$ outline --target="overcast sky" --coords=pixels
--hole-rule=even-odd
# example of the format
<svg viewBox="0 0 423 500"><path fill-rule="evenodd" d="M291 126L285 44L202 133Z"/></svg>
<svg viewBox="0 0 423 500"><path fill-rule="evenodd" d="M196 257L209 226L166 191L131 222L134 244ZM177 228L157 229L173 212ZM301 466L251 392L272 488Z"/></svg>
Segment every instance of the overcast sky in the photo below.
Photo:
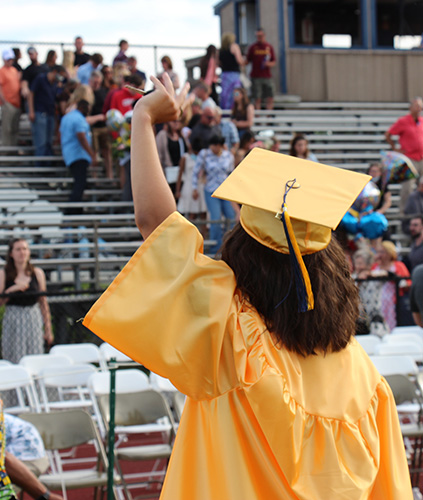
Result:
<svg viewBox="0 0 423 500"><path fill-rule="evenodd" d="M214 15L213 7L219 0L36 0L0 0L0 41L26 41L36 46L42 59L49 48L37 44L36 42L63 42L71 44L66 48L71 48L75 35L82 35L86 43L110 43L117 44L121 38L127 39L130 44L206 46L212 43L219 46L219 17ZM150 74L154 71L154 64L152 50L130 49L127 54L136 54L141 66ZM168 53L175 62L176 69L182 72L184 67L182 58L199 55L203 51L177 51L167 49L159 52L159 56ZM116 49L98 48L107 61L116 53ZM93 52L95 48L86 46L87 52ZM26 49L27 45L20 45L21 49ZM1 43L0 48L6 48Z"/></svg>

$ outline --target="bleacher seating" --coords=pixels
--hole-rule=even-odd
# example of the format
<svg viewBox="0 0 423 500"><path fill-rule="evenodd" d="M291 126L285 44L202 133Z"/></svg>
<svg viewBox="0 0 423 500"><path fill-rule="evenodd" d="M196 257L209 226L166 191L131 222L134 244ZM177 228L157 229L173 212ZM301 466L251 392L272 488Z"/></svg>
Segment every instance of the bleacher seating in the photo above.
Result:
<svg viewBox="0 0 423 500"><path fill-rule="evenodd" d="M96 286L109 283L142 242L134 223L132 203L122 202L118 179L105 179L103 165L90 167L88 183L83 202L72 206L83 208L83 214L68 214L70 206L68 199L73 181L60 155L60 146L55 146L56 156L41 158L32 157L33 149L30 140L29 123L25 114L21 120L21 131L18 147L0 147L0 256L5 257L8 239L19 236L29 239L34 263L43 267L47 272L48 282L60 281L64 283L88 283ZM384 138L384 132L398 117L407 113L408 103L281 103L276 102L278 108L271 112L263 110L256 113L253 131L274 130L275 136L281 143L280 152L288 153L290 139L295 132L306 133L312 151L324 163L363 172L371 162L380 159L379 151L389 148ZM406 253L408 243L401 233L398 214L399 186L391 186L393 205L387 214L393 238L400 243ZM211 242L205 241L206 252Z"/></svg>

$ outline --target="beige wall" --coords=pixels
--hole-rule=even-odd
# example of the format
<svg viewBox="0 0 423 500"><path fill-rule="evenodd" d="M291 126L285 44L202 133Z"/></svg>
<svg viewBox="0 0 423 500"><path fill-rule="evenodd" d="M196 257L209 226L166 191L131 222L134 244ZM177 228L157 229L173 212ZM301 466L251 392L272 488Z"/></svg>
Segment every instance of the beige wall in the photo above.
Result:
<svg viewBox="0 0 423 500"><path fill-rule="evenodd" d="M260 22L261 26L265 31L267 40L274 48L277 61L276 65L272 70L272 74L276 90L278 93L279 85L279 59L278 55L279 49L279 39L278 16L278 0L260 0Z"/></svg>
<svg viewBox="0 0 423 500"><path fill-rule="evenodd" d="M230 32L235 33L234 7L233 3L229 3L221 9L220 16L220 23L221 35L226 32Z"/></svg>
<svg viewBox="0 0 423 500"><path fill-rule="evenodd" d="M374 51L329 51L290 49L287 55L287 77L288 93L298 95L305 101L319 100L338 101L407 101L413 96L423 94L423 54L416 52Z"/></svg>

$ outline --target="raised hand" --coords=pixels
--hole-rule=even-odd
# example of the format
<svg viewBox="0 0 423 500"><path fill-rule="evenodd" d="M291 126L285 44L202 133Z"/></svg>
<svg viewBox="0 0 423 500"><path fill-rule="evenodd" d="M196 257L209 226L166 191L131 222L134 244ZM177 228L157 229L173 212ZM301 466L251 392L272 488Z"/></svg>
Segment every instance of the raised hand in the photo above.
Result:
<svg viewBox="0 0 423 500"><path fill-rule="evenodd" d="M187 97L190 86L189 83L186 83L180 93L176 96L171 80L167 73L163 73L163 84L156 77L152 76L151 80L154 84L155 90L151 93L140 99L136 105L134 111L135 115L143 114L149 116L152 124L159 123L163 123L174 120L180 119L185 108L193 100L194 96Z"/></svg>

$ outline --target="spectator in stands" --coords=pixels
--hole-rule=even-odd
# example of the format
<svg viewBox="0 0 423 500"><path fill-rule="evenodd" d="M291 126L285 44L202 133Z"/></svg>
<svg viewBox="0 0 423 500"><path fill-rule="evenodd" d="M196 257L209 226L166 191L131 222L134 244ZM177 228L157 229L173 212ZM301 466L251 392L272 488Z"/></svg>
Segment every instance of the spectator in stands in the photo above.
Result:
<svg viewBox="0 0 423 500"><path fill-rule="evenodd" d="M372 177L372 182L377 186L380 191L380 196L378 204L374 207L374 211L376 211L382 214L385 214L392 204L392 200L391 193L388 185L384 186L382 180L382 175L383 169L381 164L377 162L370 164L368 169L367 174Z"/></svg>
<svg viewBox="0 0 423 500"><path fill-rule="evenodd" d="M69 99L65 114L77 109L77 103L82 100L86 100L89 104L90 110L94 104L95 100L94 93L92 89L89 85L78 84L76 88L71 95L70 99ZM91 124L88 118L87 121Z"/></svg>
<svg viewBox="0 0 423 500"><path fill-rule="evenodd" d="M226 119L222 121L222 111L220 107L216 107L215 114L215 119L216 125L220 132L220 134L225 140L225 146L234 156L239 147L240 140L237 128L236 127L233 122Z"/></svg>
<svg viewBox="0 0 423 500"><path fill-rule="evenodd" d="M409 233L412 240L411 250L408 255L404 258L404 262L411 273L414 268L423 263L423 216L416 216L410 219L409 226Z"/></svg>
<svg viewBox="0 0 423 500"><path fill-rule="evenodd" d="M178 167L179 172L179 164L181 159L187 150L186 144L181 134L181 130L182 126L179 120L167 122L161 131L157 134L156 139L157 148L161 164L164 170L170 186L173 193L175 193L176 187L177 175L169 175L168 167Z"/></svg>
<svg viewBox="0 0 423 500"><path fill-rule="evenodd" d="M76 80L77 78L77 68L74 63L74 52L69 50L65 50L63 53L63 64L62 64L66 71L67 75L67 79L71 79Z"/></svg>
<svg viewBox="0 0 423 500"><path fill-rule="evenodd" d="M242 55L240 47L236 42L235 34L226 32L222 34L221 43L221 47L219 53L219 62L221 69L221 82L220 105L221 109L231 109L233 104L233 95L234 89L242 86L240 76L240 67L246 64L244 57Z"/></svg>
<svg viewBox="0 0 423 500"><path fill-rule="evenodd" d="M178 74L173 70L173 64L171 58L166 55L162 57L161 62L163 68L163 72L162 72L157 76L159 80L162 80L164 72L168 74L172 82L173 86L175 90L179 89L180 85L179 78Z"/></svg>
<svg viewBox="0 0 423 500"><path fill-rule="evenodd" d="M410 293L410 307L415 324L423 329L423 263L414 268L411 276L412 282Z"/></svg>
<svg viewBox="0 0 423 500"><path fill-rule="evenodd" d="M6 449L6 433L3 412L3 404L0 398L0 498L3 500L16 500L15 492L12 483L17 485L29 495L33 498L39 500L64 500L61 496L50 492L37 478L33 472L21 461Z"/></svg>
<svg viewBox="0 0 423 500"><path fill-rule="evenodd" d="M218 96L216 89L216 85L218 82L218 77L216 73L217 68L219 64L219 57L217 49L214 45L209 45L206 50L206 54L201 58L200 63L200 80L207 84L211 88L211 92L210 96L218 106L219 103Z"/></svg>
<svg viewBox="0 0 423 500"><path fill-rule="evenodd" d="M234 160L233 156L229 151L224 149L224 138L219 135L213 135L209 141L209 148L200 150L194 167L192 179L192 195L194 200L199 199L199 187L200 173L205 176L204 195L210 219L217 222L210 224L210 238L215 242L210 249L210 253L215 253L221 248L223 234L221 222L222 216L228 221L234 220L236 215L234 208L231 202L217 198L212 197L213 193L232 171L234 167Z"/></svg>
<svg viewBox="0 0 423 500"><path fill-rule="evenodd" d="M92 72L96 69L100 70L103 60L103 56L98 53L94 53L90 58L88 62L79 67L77 72L77 76L81 84L88 84Z"/></svg>
<svg viewBox="0 0 423 500"><path fill-rule="evenodd" d="M110 66L106 65L102 65L101 72L103 76L102 87L106 88L109 91L114 82L113 79L113 70Z"/></svg>
<svg viewBox="0 0 423 500"><path fill-rule="evenodd" d="M19 128L19 123L21 112L20 81L20 73L13 65L15 58L14 52L10 49L5 49L2 53L4 64L0 71L0 104L2 112L2 140L3 146L13 146L17 145Z"/></svg>
<svg viewBox="0 0 423 500"><path fill-rule="evenodd" d="M62 91L63 85L62 83L63 79L59 73L64 69L59 66L54 66L49 69L47 73L42 72L35 78L31 86L31 90L28 101L29 113L29 118L32 123L32 134L35 151L36 156L53 156L53 139L55 128L55 107L57 95Z"/></svg>
<svg viewBox="0 0 423 500"><path fill-rule="evenodd" d="M402 222L402 229L405 234L409 234L409 224L411 216L419 215L423 215L423 175L419 179L417 186L417 190L411 193L406 202L404 213L405 217Z"/></svg>
<svg viewBox="0 0 423 500"><path fill-rule="evenodd" d="M38 53L34 47L28 47L27 53L31 61L30 65L25 68L23 72L21 86L21 91L23 99L28 99L31 85L35 78L41 71L41 66L38 60Z"/></svg>
<svg viewBox="0 0 423 500"><path fill-rule="evenodd" d="M354 266L354 270L352 274L353 279L359 280L357 284L359 290L361 301L361 311L360 316L357 322L357 334L375 334L381 337L390 332L390 330L383 317L381 300L384 283L378 280L367 280L373 276L371 268L374 262L374 255L370 248L362 248L354 253L352 257Z"/></svg>
<svg viewBox="0 0 423 500"><path fill-rule="evenodd" d="M238 149L235 155L234 166L237 167L240 163L250 151L253 146L255 142L255 135L250 131L246 131L243 135L242 139L240 140L240 144Z"/></svg>
<svg viewBox="0 0 423 500"><path fill-rule="evenodd" d="M403 262L397 260L397 252L394 244L390 241L383 241L379 246L377 251L375 264L372 267L373 276L385 276L389 278L402 277L407 278L411 275ZM382 286L381 297L381 309L385 320L391 330L397 326L396 305L396 281L388 281ZM402 287L401 281L398 286L401 288L407 287L407 283ZM404 292L400 291L401 295Z"/></svg>
<svg viewBox="0 0 423 500"><path fill-rule="evenodd" d="M102 156L104 160L105 169L107 178L113 179L113 170L111 150L111 138L105 121L101 120L92 125L93 142L94 150ZM89 84L94 94L94 103L91 109L91 115L94 116L102 114L102 111L108 90L102 86L103 74L95 69L91 75Z"/></svg>
<svg viewBox="0 0 423 500"><path fill-rule="evenodd" d="M57 65L57 54L55 50L49 50L47 54L47 55L45 63L41 65L41 71L47 73L49 70Z"/></svg>
<svg viewBox="0 0 423 500"><path fill-rule="evenodd" d="M69 103L76 89L78 88L79 84L76 80L68 80L64 85L61 93L57 96L56 100L58 108L58 114L60 119L68 111Z"/></svg>
<svg viewBox="0 0 423 500"><path fill-rule="evenodd" d="M133 109L133 103L142 96L138 93L130 89L124 87L118 90L112 95L111 101L110 108L119 110L123 115L129 111ZM140 76L136 74L127 77L125 81L130 85L136 88L141 88L143 83L143 82Z"/></svg>
<svg viewBox="0 0 423 500"><path fill-rule="evenodd" d="M75 39L74 43L75 47L74 58L74 65L77 66L81 66L85 64L89 61L90 57L89 53L85 53L83 47L84 47L84 43L82 37L78 36Z"/></svg>
<svg viewBox="0 0 423 500"><path fill-rule="evenodd" d="M89 112L89 103L85 100L80 100L77 104L77 109L69 112L62 119L60 126L62 153L66 165L70 170L74 180L72 191L69 200L71 202L81 202L86 185L88 168L90 164L95 165L97 161L95 152L92 147L90 127L86 119ZM82 208L72 208L67 212L74 214L82 213Z"/></svg>
<svg viewBox="0 0 423 500"><path fill-rule="evenodd" d="M114 95L118 90L122 89L127 79L130 75L129 71L126 64L121 62L117 62L113 67L113 76L108 94L107 94L103 109L103 113L106 114L109 109L111 109L111 105L112 99Z"/></svg>
<svg viewBox="0 0 423 500"><path fill-rule="evenodd" d="M30 262L30 249L27 241L19 238L10 241L7 254L5 268L0 270L0 292L11 296L0 300L2 304L7 304L2 324L2 352L3 358L17 364L23 356L31 354L40 354L44 352L44 340L49 347L53 341L53 337L50 312L46 296L38 296L33 294L46 291L46 282L44 273L41 268L35 267Z"/></svg>
<svg viewBox="0 0 423 500"><path fill-rule="evenodd" d="M130 56L128 59L127 63L128 69L129 70L131 74L135 74L139 76L141 78L142 82L141 86L139 88L143 89L145 88L146 78L146 74L142 71L137 68L137 60L135 56Z"/></svg>
<svg viewBox="0 0 423 500"><path fill-rule="evenodd" d="M127 51L129 47L129 43L126 40L122 39L119 43L119 49L120 49L118 53L113 60L113 64L112 65L114 66L118 63L123 63L127 64L128 58L126 55L126 51Z"/></svg>
<svg viewBox="0 0 423 500"><path fill-rule="evenodd" d="M303 159L306 159L311 161L318 162L316 155L309 151L309 144L307 138L302 134L295 134L293 138L290 143L289 155Z"/></svg>
<svg viewBox="0 0 423 500"><path fill-rule="evenodd" d="M386 140L393 150L401 152L410 159L421 177L423 174L423 118L420 116L423 108L423 101L421 97L415 97L410 103L409 114L398 119L388 130L385 134ZM403 215L407 199L412 191L415 184L414 180L403 181L401 185L400 208L400 214ZM392 136L399 136L399 146L396 145Z"/></svg>
<svg viewBox="0 0 423 500"><path fill-rule="evenodd" d="M188 127L191 129L200 121L202 112L201 105L202 107L202 102L199 98L195 98L191 104L191 117L188 123Z"/></svg>
<svg viewBox="0 0 423 500"><path fill-rule="evenodd" d="M175 198L178 200L178 210L183 214L192 220L196 219L205 220L207 216L207 208L204 197L204 187L201 181L197 185L199 196L196 200L193 199L192 192L192 180L194 167L202 144L198 138L191 144L190 151L185 153L181 159L179 165L179 171L176 186ZM204 235L206 228L204 224L200 226L200 232Z"/></svg>
<svg viewBox="0 0 423 500"><path fill-rule="evenodd" d="M6 451L11 453L23 463L37 477L46 472L49 467L49 462L42 439L38 431L34 425L16 416L6 413L4 415L6 435Z"/></svg>
<svg viewBox="0 0 423 500"><path fill-rule="evenodd" d="M234 101L231 112L231 119L234 124L237 128L239 134L240 140L244 133L252 128L254 123L254 116L255 112L253 104L251 104L248 98L247 91L240 87L239 87L234 90Z"/></svg>
<svg viewBox="0 0 423 500"><path fill-rule="evenodd" d="M13 51L15 56L15 60L13 64L14 67L21 73L23 72L23 68L20 66L19 61L22 57L21 51L20 48L12 48Z"/></svg>
<svg viewBox="0 0 423 500"><path fill-rule="evenodd" d="M256 32L256 42L248 48L247 61L252 64L251 75L250 73L252 84L251 95L256 109L261 109L261 105L262 99L266 101L266 109L271 110L274 105L274 85L272 79L271 70L276 64L274 48L267 42L264 30L260 27Z"/></svg>
<svg viewBox="0 0 423 500"><path fill-rule="evenodd" d="M210 96L211 88L205 83L200 81L193 90L194 95L201 101L201 109L205 109L206 107L214 109L216 108L216 104L214 100Z"/></svg>
<svg viewBox="0 0 423 500"><path fill-rule="evenodd" d="M210 140L213 135L219 135L219 130L216 124L216 117L215 108L208 108L208 107L202 110L200 121L193 127L190 136L190 141L192 142L198 138L199 138L201 142L200 149L207 148Z"/></svg>

